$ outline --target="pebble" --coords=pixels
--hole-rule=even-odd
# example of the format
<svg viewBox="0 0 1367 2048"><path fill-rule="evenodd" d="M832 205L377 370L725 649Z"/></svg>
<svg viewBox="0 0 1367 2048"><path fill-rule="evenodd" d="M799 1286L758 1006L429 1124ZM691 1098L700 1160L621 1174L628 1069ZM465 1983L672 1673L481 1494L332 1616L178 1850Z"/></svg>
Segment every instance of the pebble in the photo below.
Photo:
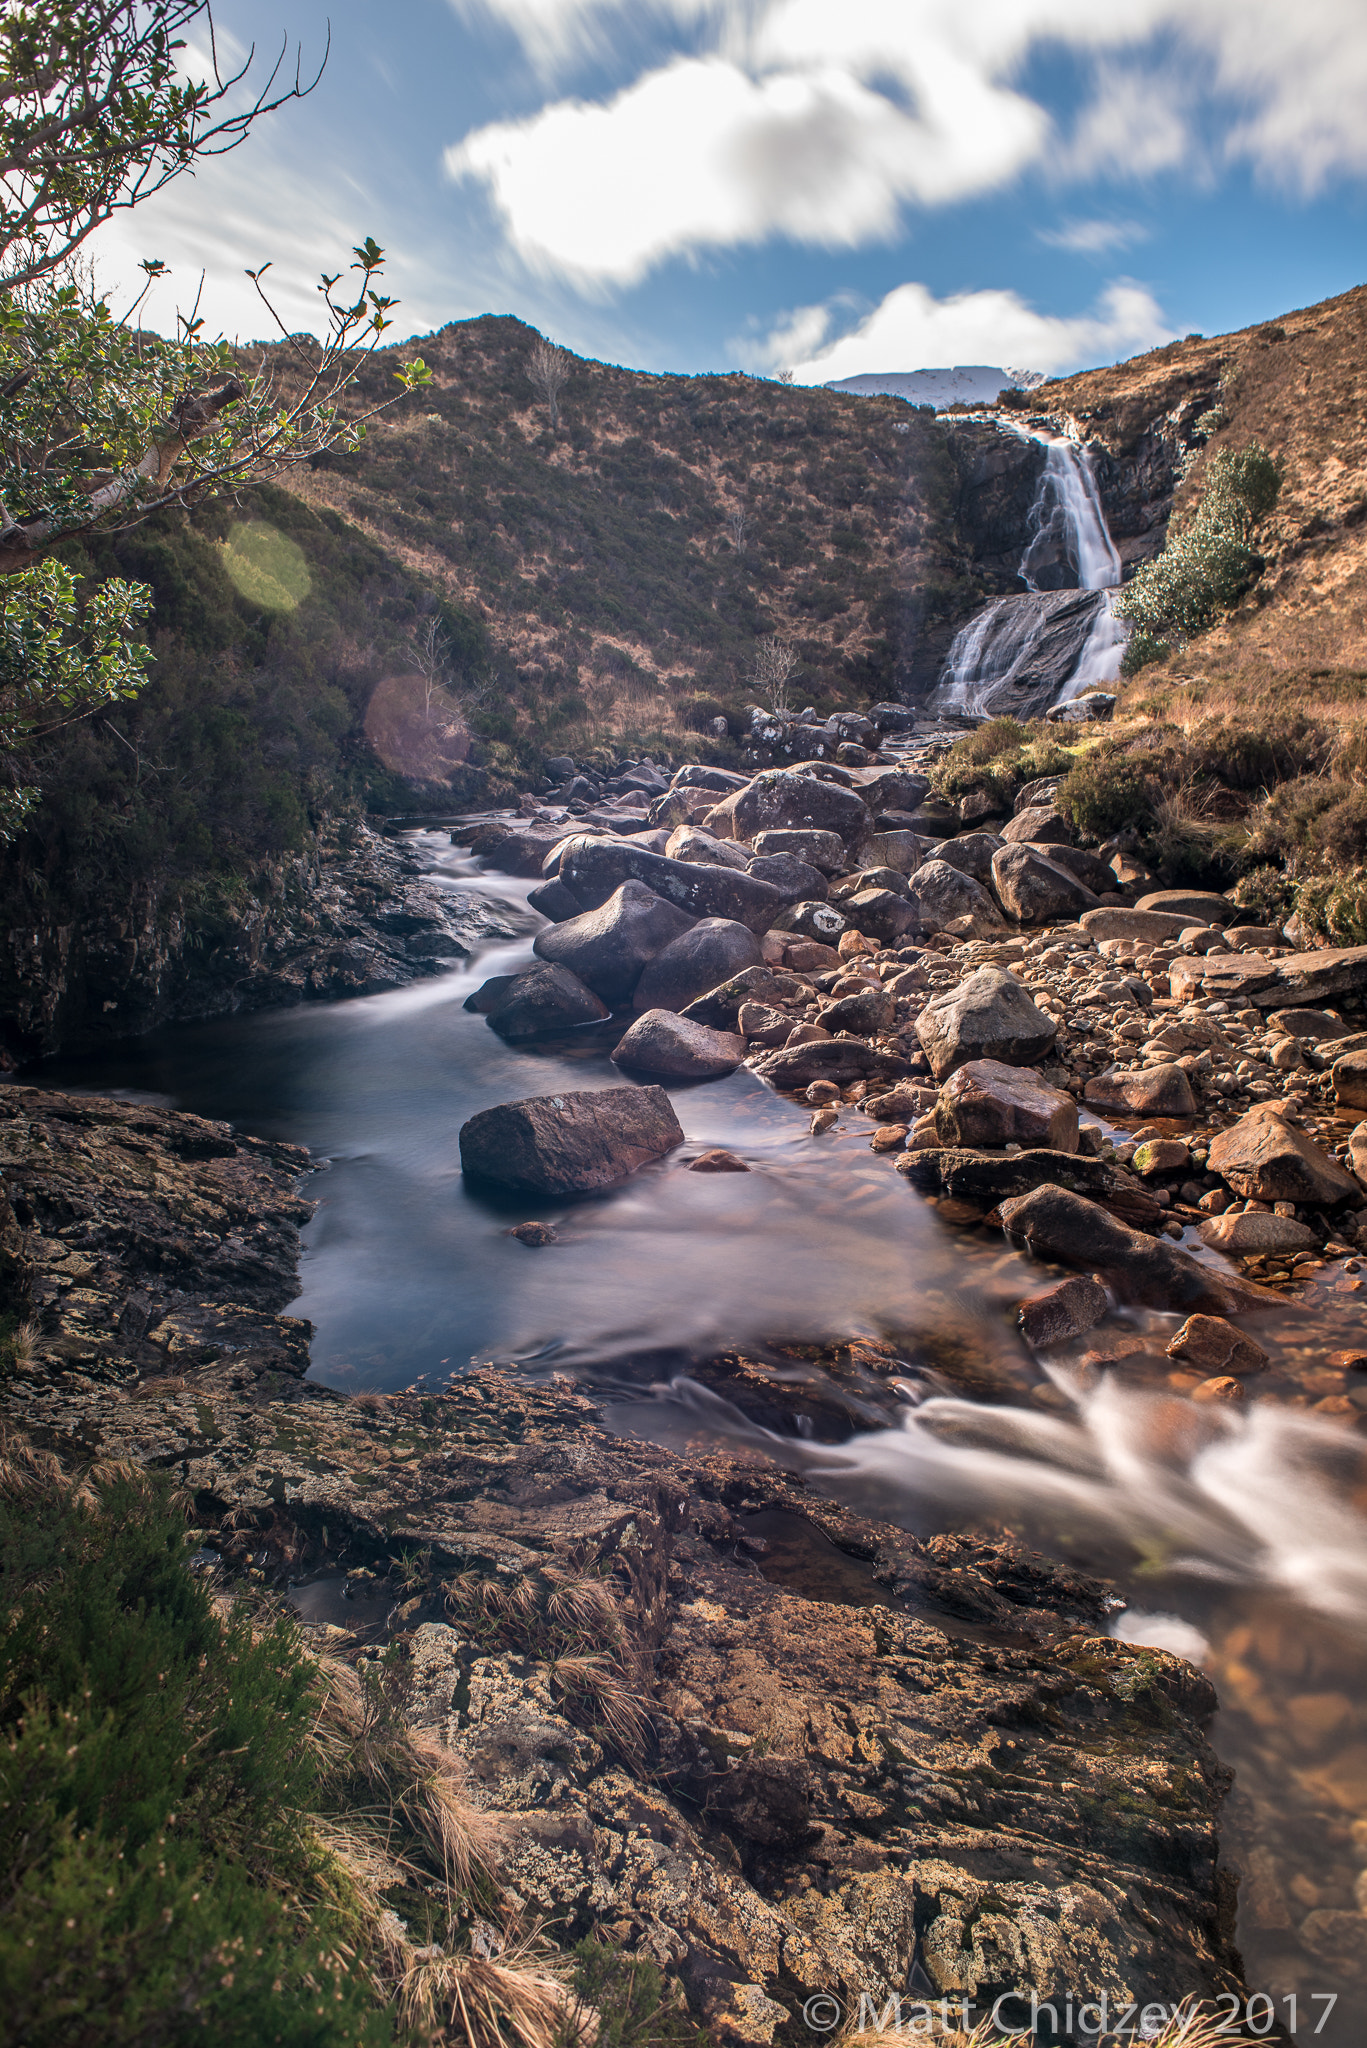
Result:
<svg viewBox="0 0 1367 2048"><path fill-rule="evenodd" d="M1223 1375L1203 1380L1192 1389L1191 1398L1196 1403L1230 1403L1241 1402L1246 1398L1245 1389L1239 1380L1231 1376Z"/></svg>

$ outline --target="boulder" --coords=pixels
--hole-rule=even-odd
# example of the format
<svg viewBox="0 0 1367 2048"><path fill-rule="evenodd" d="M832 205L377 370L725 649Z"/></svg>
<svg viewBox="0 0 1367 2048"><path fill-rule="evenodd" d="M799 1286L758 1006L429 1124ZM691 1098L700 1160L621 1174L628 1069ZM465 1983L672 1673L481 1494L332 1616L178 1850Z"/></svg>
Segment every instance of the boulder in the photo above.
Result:
<svg viewBox="0 0 1367 2048"><path fill-rule="evenodd" d="M719 1032L663 1008L647 1010L632 1023L610 1056L613 1062L624 1069L676 1080L718 1078L735 1070L745 1055L744 1039L737 1034Z"/></svg>
<svg viewBox="0 0 1367 2048"><path fill-rule="evenodd" d="M1109 865L1096 854L1081 848L1059 843L1035 848L1055 864L1070 873L1089 890L1099 896L1114 892L1116 888L1116 877Z"/></svg>
<svg viewBox="0 0 1367 2048"><path fill-rule="evenodd" d="M842 907L849 926L886 947L894 947L910 932L920 929L918 912L903 893L884 887L863 889L845 900Z"/></svg>
<svg viewBox="0 0 1367 2048"><path fill-rule="evenodd" d="M689 1003L681 1014L716 1029L735 1029L740 1005L749 1000L768 1000L770 994L789 993L805 987L769 965L765 964L745 968Z"/></svg>
<svg viewBox="0 0 1367 2048"><path fill-rule="evenodd" d="M473 853L504 873L525 877L539 877L545 857L565 835L563 825L544 825L495 819L480 825L469 834L456 827L451 840L456 845L468 845Z"/></svg>
<svg viewBox="0 0 1367 2048"><path fill-rule="evenodd" d="M992 888L1006 913L1025 925L1044 925L1075 919L1096 905L1096 895L1070 872L1047 857L1034 845L1010 842L999 849L992 859Z"/></svg>
<svg viewBox="0 0 1367 2048"><path fill-rule="evenodd" d="M1013 816L1033 809L1056 809L1055 797L1063 779L1062 775L1051 775L1026 782L1016 793L1012 805Z"/></svg>
<svg viewBox="0 0 1367 2048"><path fill-rule="evenodd" d="M1253 1340L1223 1318L1197 1313L1187 1318L1166 1347L1167 1355L1206 1375L1239 1374L1261 1371L1269 1364L1269 1355Z"/></svg>
<svg viewBox="0 0 1367 2048"><path fill-rule="evenodd" d="M793 1030L795 1020L789 1013L759 1001L749 1000L741 1003L735 1019L737 1029L746 1042L772 1048L784 1044Z"/></svg>
<svg viewBox="0 0 1367 2048"><path fill-rule="evenodd" d="M1042 1349L1081 1335L1101 1321L1110 1306L1104 1288L1091 1279L1078 1275L1061 1282L1020 1304L1017 1319L1026 1341L1035 1349Z"/></svg>
<svg viewBox="0 0 1367 2048"><path fill-rule="evenodd" d="M1079 921L1094 941L1109 940L1132 940L1138 943L1151 944L1179 938L1182 932L1190 928L1192 920L1178 913L1141 910L1123 906L1104 906L1085 912Z"/></svg>
<svg viewBox="0 0 1367 2048"><path fill-rule="evenodd" d="M603 831L584 832L577 831L563 832L544 855L541 866L541 874L547 879L558 878L561 863L570 848L578 844L597 843L615 836Z"/></svg>
<svg viewBox="0 0 1367 2048"><path fill-rule="evenodd" d="M1367 1051L1347 1052L1335 1061L1331 1070L1331 1078L1336 1101L1347 1108L1367 1107Z"/></svg>
<svg viewBox="0 0 1367 2048"><path fill-rule="evenodd" d="M761 945L753 932L743 924L720 918L704 918L685 930L650 961L637 984L633 1000L638 1008L678 1011L742 970L763 964Z"/></svg>
<svg viewBox="0 0 1367 2048"><path fill-rule="evenodd" d="M749 873L776 889L783 905L801 901L822 901L829 895L829 885L824 874L809 863L790 853L760 855L750 860Z"/></svg>
<svg viewBox="0 0 1367 2048"><path fill-rule="evenodd" d="M1240 915L1238 908L1229 898L1217 892L1172 889L1150 892L1139 898L1136 907L1139 911L1180 914L1188 925L1195 924L1224 926L1236 921Z"/></svg>
<svg viewBox="0 0 1367 2048"><path fill-rule="evenodd" d="M1298 1039L1311 1041L1332 1040L1345 1032L1346 1027L1343 1019L1338 1013L1324 1009L1291 1007L1270 1012L1267 1020L1270 1025Z"/></svg>
<svg viewBox="0 0 1367 2048"><path fill-rule="evenodd" d="M911 897L907 878L894 870L874 866L843 877L829 887L830 900L841 903L865 890L887 888L907 901Z"/></svg>
<svg viewBox="0 0 1367 2048"><path fill-rule="evenodd" d="M902 875L910 875L918 868L925 854L927 844L913 830L907 829L875 830L869 842L869 856L876 864L889 868Z"/></svg>
<svg viewBox="0 0 1367 2048"><path fill-rule="evenodd" d="M820 1020L822 1028L832 1033L849 1032L862 1037L875 1036L891 1029L895 1020L896 1006L895 998L881 987L871 986L865 990L837 999L822 1010Z"/></svg>
<svg viewBox="0 0 1367 2048"><path fill-rule="evenodd" d="M1015 1153L936 1147L898 1164L898 1170L919 1187L976 1203L995 1205L1004 1199L1021 1196L1041 1187L1059 1187L1090 1198L1127 1225L1145 1230L1157 1229L1167 1213L1148 1190L1123 1169L1102 1158L1038 1148Z"/></svg>
<svg viewBox="0 0 1367 2048"><path fill-rule="evenodd" d="M1084 1099L1090 1106L1129 1115L1186 1118L1196 1116L1197 1106L1186 1071L1176 1064L1166 1063L1141 1069L1116 1071L1095 1077L1085 1084Z"/></svg>
<svg viewBox="0 0 1367 2048"><path fill-rule="evenodd" d="M1216 1249L1235 1255L1275 1254L1310 1250L1317 1244L1316 1234L1307 1224L1271 1213L1254 1211L1208 1217L1197 1226L1202 1241Z"/></svg>
<svg viewBox="0 0 1367 2048"><path fill-rule="evenodd" d="M1078 1116L1076 1103L1069 1094L1044 1082L1036 1073L991 1059L977 1059L959 1067L941 1089L935 1111L936 1132L941 1144L951 1147L998 1148L1012 1143L1072 1153L1078 1149Z"/></svg>
<svg viewBox="0 0 1367 2048"><path fill-rule="evenodd" d="M527 893L528 906L557 923L580 914L581 906L556 876L543 882Z"/></svg>
<svg viewBox="0 0 1367 2048"><path fill-rule="evenodd" d="M652 802L647 813L647 822L652 826L663 827L668 833L681 824L700 824L719 799L716 790L684 787L672 789Z"/></svg>
<svg viewBox="0 0 1367 2048"><path fill-rule="evenodd" d="M1288 1005L1317 1004L1335 996L1367 993L1367 947L1327 948L1277 956L1231 953L1174 961L1170 974L1171 994L1188 999L1196 995L1227 1000L1235 1008L1250 1004L1268 1010Z"/></svg>
<svg viewBox="0 0 1367 2048"><path fill-rule="evenodd" d="M729 794L745 786L749 778L736 772L700 764L687 764L676 771L671 779L670 788L715 791L721 794Z"/></svg>
<svg viewBox="0 0 1367 2048"><path fill-rule="evenodd" d="M1004 843L998 834L987 832L970 832L941 842L937 845L935 858L960 872L971 876L986 888L990 886L992 875L992 858Z"/></svg>
<svg viewBox="0 0 1367 2048"><path fill-rule="evenodd" d="M691 824L681 824L668 835L663 851L667 858L687 862L749 870L750 855L733 840L723 840Z"/></svg>
<svg viewBox="0 0 1367 2048"><path fill-rule="evenodd" d="M1143 1177L1148 1178L1186 1172L1190 1165L1189 1147L1181 1140L1160 1137L1140 1144L1131 1161L1132 1169Z"/></svg>
<svg viewBox="0 0 1367 2048"><path fill-rule="evenodd" d="M615 1008L630 1001L645 966L693 924L694 920L639 881L630 880L620 885L601 905L538 934L532 949L540 958L569 967L595 994Z"/></svg>
<svg viewBox="0 0 1367 2048"><path fill-rule="evenodd" d="M656 896L694 917L724 918L743 923L759 934L769 928L782 903L777 891L743 871L717 866L678 861L620 841L578 842L565 853L560 865L559 878L588 911L604 903L625 880L646 884Z"/></svg>
<svg viewBox="0 0 1367 2048"><path fill-rule="evenodd" d="M1307 1135L1286 1123L1276 1104L1258 1104L1211 1143L1208 1166L1240 1196L1266 1202L1286 1201L1329 1207L1361 1194L1356 1180Z"/></svg>
<svg viewBox="0 0 1367 2048"><path fill-rule="evenodd" d="M913 813L927 796L931 785L927 776L905 768L891 766L871 769L858 779L857 792L873 813L894 811Z"/></svg>
<svg viewBox="0 0 1367 2048"><path fill-rule="evenodd" d="M461 1007L468 1013L487 1015L499 1006L520 976L515 975L491 976L467 997Z"/></svg>
<svg viewBox="0 0 1367 2048"><path fill-rule="evenodd" d="M511 977L498 977L507 984L486 1014L491 1028L510 1043L562 1031L607 1018L609 1009L578 975L562 964L547 963Z"/></svg>
<svg viewBox="0 0 1367 2048"><path fill-rule="evenodd" d="M1075 724L1107 721L1113 717L1118 700L1115 694L1095 690L1086 692L1049 707L1044 714L1045 721L1057 724Z"/></svg>
<svg viewBox="0 0 1367 2048"><path fill-rule="evenodd" d="M894 1081L906 1075L909 1062L897 1056L880 1052L859 1038L827 1038L783 1047L760 1061L757 1069L775 1089L797 1091L816 1081L828 1081L841 1086L861 1078Z"/></svg>
<svg viewBox="0 0 1367 2048"><path fill-rule="evenodd" d="M881 702L870 706L868 716L871 723L878 731L904 732L913 730L922 715L915 707L900 703Z"/></svg>
<svg viewBox="0 0 1367 2048"><path fill-rule="evenodd" d="M956 988L928 1002L917 1021L917 1033L937 1081L971 1060L987 1059L1018 1067L1036 1065L1053 1046L1058 1031L1053 1019L1037 1008L1022 983L1001 968L987 967L972 973Z"/></svg>
<svg viewBox="0 0 1367 2048"><path fill-rule="evenodd" d="M1019 811L1003 827L1001 837L1009 844L1031 843L1038 844L1070 844L1075 836L1074 828L1061 812L1048 804Z"/></svg>
<svg viewBox="0 0 1367 2048"><path fill-rule="evenodd" d="M827 901L800 901L782 908L774 917L770 928L801 938L811 939L826 945L833 945L848 927L845 912Z"/></svg>
<svg viewBox="0 0 1367 2048"><path fill-rule="evenodd" d="M791 854L827 874L843 872L847 865L846 847L839 834L829 831L776 829L756 832L752 841L756 855Z"/></svg>
<svg viewBox="0 0 1367 2048"><path fill-rule="evenodd" d="M906 820L906 828L918 832L921 836L938 841L955 835L960 822L955 808L939 798L932 797L926 799L910 814L902 814Z"/></svg>
<svg viewBox="0 0 1367 2048"><path fill-rule="evenodd" d="M1106 1276L1122 1300L1164 1309L1225 1315L1276 1304L1277 1299L1211 1269L1164 1238L1155 1239L1118 1221L1098 1204L1061 1187L1041 1186L1029 1194L1000 1204L1003 1225L1009 1237L1027 1246L1038 1257Z"/></svg>
<svg viewBox="0 0 1367 2048"><path fill-rule="evenodd" d="M534 1195L567 1196L612 1186L665 1155L683 1140L683 1133L664 1089L655 1086L572 1092L505 1103L477 1113L462 1126L459 1135L462 1170L468 1177Z"/></svg>
<svg viewBox="0 0 1367 2048"><path fill-rule="evenodd" d="M1005 931L1005 924L996 901L975 877L936 857L924 862L910 878L909 902L916 915L916 928L923 933L941 932L955 919L966 916L973 919L983 935Z"/></svg>
<svg viewBox="0 0 1367 2048"><path fill-rule="evenodd" d="M872 834L872 814L860 796L836 782L780 768L762 773L708 814L707 827L722 836L753 841L758 833L776 829L833 832L839 836L849 854L857 854Z"/></svg>

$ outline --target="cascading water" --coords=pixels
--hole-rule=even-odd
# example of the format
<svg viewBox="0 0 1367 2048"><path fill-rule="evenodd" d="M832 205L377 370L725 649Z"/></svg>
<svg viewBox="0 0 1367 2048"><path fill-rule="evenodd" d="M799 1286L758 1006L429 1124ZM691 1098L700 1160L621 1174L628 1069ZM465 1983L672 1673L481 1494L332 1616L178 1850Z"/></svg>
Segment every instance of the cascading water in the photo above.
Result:
<svg viewBox="0 0 1367 2048"><path fill-rule="evenodd" d="M996 599L962 629L952 644L937 694L938 708L972 717L1008 710L1036 711L1116 679L1125 640L1124 627L1113 617L1105 593L1121 583L1121 564L1106 522L1088 451L1071 438L1013 426L1010 430L1045 447L1046 458L1029 519L1029 537L1017 571L1029 595Z"/></svg>

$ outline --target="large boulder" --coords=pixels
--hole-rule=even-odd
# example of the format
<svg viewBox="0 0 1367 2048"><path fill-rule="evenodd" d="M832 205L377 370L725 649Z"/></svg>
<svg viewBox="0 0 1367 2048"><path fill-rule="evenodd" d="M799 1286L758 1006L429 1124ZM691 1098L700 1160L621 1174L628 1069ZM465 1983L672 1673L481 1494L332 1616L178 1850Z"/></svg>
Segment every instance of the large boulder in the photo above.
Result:
<svg viewBox="0 0 1367 2048"><path fill-rule="evenodd" d="M580 913L581 906L559 880L557 876L553 876L528 892L527 899L528 906L555 922L561 922Z"/></svg>
<svg viewBox="0 0 1367 2048"><path fill-rule="evenodd" d="M502 819L485 822L469 832L456 827L452 834L452 843L469 846L472 852L502 872L522 877L536 877L542 874L545 857L565 835L562 825L545 825Z"/></svg>
<svg viewBox="0 0 1367 2048"><path fill-rule="evenodd" d="M796 1090L809 1086L813 1081L826 1080L841 1085L860 1079L894 1081L906 1075L910 1064L899 1056L881 1052L860 1038L818 1039L794 1046L785 1046L757 1063L757 1070L778 1090Z"/></svg>
<svg viewBox="0 0 1367 2048"><path fill-rule="evenodd" d="M748 870L750 855L733 840L720 840L714 835L693 825L681 824L670 834L663 849L666 857L680 861Z"/></svg>
<svg viewBox="0 0 1367 2048"><path fill-rule="evenodd" d="M1367 993L1367 947L1322 948L1294 954L1274 956L1239 953L1212 954L1197 958L1175 960L1169 976L1172 996L1187 999L1197 996L1226 1000L1234 1008L1250 1005L1269 1010L1293 1004L1319 1004L1335 996Z"/></svg>
<svg viewBox="0 0 1367 2048"><path fill-rule="evenodd" d="M663 1087L653 1086L574 1092L510 1102L477 1113L462 1126L459 1136L462 1170L468 1177L524 1193L561 1197L612 1186L665 1155L683 1140L683 1133Z"/></svg>
<svg viewBox="0 0 1367 2048"><path fill-rule="evenodd" d="M1048 804L1019 811L1003 826L1002 837L1009 844L1029 843L1040 844L1070 844L1076 835L1071 823L1056 809Z"/></svg>
<svg viewBox="0 0 1367 2048"><path fill-rule="evenodd" d="M544 963L512 977L499 977L505 984L486 1013L489 1024L505 1040L513 1042L563 1031L607 1018L608 1006L565 964Z"/></svg>
<svg viewBox="0 0 1367 2048"><path fill-rule="evenodd" d="M755 832L752 843L757 856L792 854L828 875L842 873L849 864L845 844L837 832L780 828Z"/></svg>
<svg viewBox="0 0 1367 2048"><path fill-rule="evenodd" d="M874 863L893 869L902 875L909 875L915 871L924 858L930 842L922 840L914 830L900 829L875 830L869 843L867 857Z"/></svg>
<svg viewBox="0 0 1367 2048"><path fill-rule="evenodd" d="M752 841L758 833L774 829L832 831L839 836L849 853L857 854L872 833L872 813L859 795L836 782L787 770L767 770L708 814L707 826L719 835Z"/></svg>
<svg viewBox="0 0 1367 2048"><path fill-rule="evenodd" d="M678 936L648 963L637 985L634 998L637 1008L682 1011L686 1005L741 971L764 963L760 942L746 925L719 918L703 918Z"/></svg>
<svg viewBox="0 0 1367 2048"><path fill-rule="evenodd" d="M918 911L902 893L885 887L866 888L844 900L841 906L850 927L884 947L895 947L908 933L921 929Z"/></svg>
<svg viewBox="0 0 1367 2048"><path fill-rule="evenodd" d="M1117 886L1117 878L1110 866L1096 854L1081 848L1063 844L1052 844L1034 847L1055 865L1064 869L1097 896L1113 893Z"/></svg>
<svg viewBox="0 0 1367 2048"><path fill-rule="evenodd" d="M1078 1115L1075 1100L1067 1093L1044 1082L1038 1074L991 1059L979 1059L959 1067L941 1089L935 1111L936 1134L947 1147L998 1148L1014 1143L1026 1148L1042 1147L1074 1154L1078 1147Z"/></svg>
<svg viewBox="0 0 1367 2048"><path fill-rule="evenodd" d="M771 929L834 946L848 927L845 913L830 902L804 900L784 907L773 919Z"/></svg>
<svg viewBox="0 0 1367 2048"><path fill-rule="evenodd" d="M567 851L560 864L559 879L588 911L604 903L625 880L643 882L659 897L695 917L719 917L744 923L758 934L769 928L782 903L777 890L741 870L674 860L622 842L580 842Z"/></svg>
<svg viewBox="0 0 1367 2048"><path fill-rule="evenodd" d="M1021 982L1001 968L987 967L972 973L956 988L926 1004L917 1021L917 1033L937 1081L971 1060L987 1059L1018 1067L1036 1065L1053 1046L1058 1031L1054 1021L1036 1006Z"/></svg>
<svg viewBox="0 0 1367 2048"><path fill-rule="evenodd" d="M795 978L767 965L745 968L691 1002L682 1014L716 1029L734 1029L742 1003L797 993L809 994L809 989Z"/></svg>
<svg viewBox="0 0 1367 2048"><path fill-rule="evenodd" d="M1275 1103L1256 1105L1231 1128L1218 1134L1210 1146L1209 1165L1236 1193L1246 1198L1269 1202L1285 1201L1329 1207L1362 1194L1358 1182L1307 1135L1287 1123Z"/></svg>
<svg viewBox="0 0 1367 2048"><path fill-rule="evenodd" d="M969 832L938 843L935 858L962 873L969 875L986 888L991 884L993 856L1004 843L997 834L989 832Z"/></svg>
<svg viewBox="0 0 1367 2048"><path fill-rule="evenodd" d="M749 778L736 772L700 764L687 764L676 771L671 780L671 789L698 789L729 794L745 786Z"/></svg>
<svg viewBox="0 0 1367 2048"><path fill-rule="evenodd" d="M1136 907L1139 911L1181 915L1188 926L1196 924L1224 926L1236 922L1240 915L1238 907L1227 897L1215 892L1173 889L1150 892L1139 898Z"/></svg>
<svg viewBox="0 0 1367 2048"><path fill-rule="evenodd" d="M1018 1152L934 1147L906 1155L897 1161L897 1169L916 1186L928 1192L938 1191L983 1206L996 1206L1004 1199L1022 1196L1044 1186L1064 1188L1094 1200L1128 1226L1146 1230L1157 1228L1167 1212L1133 1175L1103 1158L1036 1147Z"/></svg>
<svg viewBox="0 0 1367 2048"><path fill-rule="evenodd" d="M883 867L869 867L843 877L829 887L830 900L843 904L850 898L864 891L874 889L888 889L905 900L910 901L910 888L906 877L895 870Z"/></svg>
<svg viewBox="0 0 1367 2048"><path fill-rule="evenodd" d="M914 812L929 793L930 783L927 776L908 769L893 766L867 770L857 780L858 793L872 812Z"/></svg>
<svg viewBox="0 0 1367 2048"><path fill-rule="evenodd" d="M1199 920L1167 911L1154 911L1117 905L1100 907L1086 911L1079 921L1093 940L1132 940L1139 944L1154 944L1177 938ZM1114 875L1110 885L1114 887Z"/></svg>
<svg viewBox="0 0 1367 2048"><path fill-rule="evenodd" d="M631 1000L644 967L693 924L694 920L639 881L630 880L620 885L601 905L538 934L532 950L541 958L568 967L603 1001L617 1008Z"/></svg>
<svg viewBox="0 0 1367 2048"><path fill-rule="evenodd" d="M740 1035L715 1030L663 1008L649 1009L635 1020L611 1054L611 1060L621 1068L669 1079L714 1079L734 1071L744 1057L745 1041Z"/></svg>
<svg viewBox="0 0 1367 2048"><path fill-rule="evenodd" d="M755 857L750 861L749 871L754 877L777 889L784 904L802 901L823 901L829 894L829 885L825 875L807 862L790 853L778 853Z"/></svg>
<svg viewBox="0 0 1367 2048"><path fill-rule="evenodd" d="M1093 1107L1129 1116L1189 1118L1196 1114L1197 1106L1186 1071L1174 1063L1162 1063L1141 1069L1115 1070L1088 1080L1084 1092L1085 1101Z"/></svg>
<svg viewBox="0 0 1367 2048"><path fill-rule="evenodd" d="M909 902L915 914L916 928L924 934L941 931L960 917L972 917L980 935L1005 931L1005 925L999 906L987 889L969 874L937 857L923 863L910 877Z"/></svg>
<svg viewBox="0 0 1367 2048"><path fill-rule="evenodd" d="M1197 1311L1223 1316L1278 1305L1277 1298L1214 1271L1163 1238L1156 1239L1119 1221L1096 1203L1062 1188L1047 1185L999 1205L1007 1236L1029 1247L1037 1257L1105 1276L1122 1300L1186 1314Z"/></svg>
<svg viewBox="0 0 1367 2048"><path fill-rule="evenodd" d="M993 889L1004 910L1024 925L1045 925L1073 919L1096 906L1096 895L1065 868L1050 860L1033 844L1012 843L1002 846L992 858Z"/></svg>

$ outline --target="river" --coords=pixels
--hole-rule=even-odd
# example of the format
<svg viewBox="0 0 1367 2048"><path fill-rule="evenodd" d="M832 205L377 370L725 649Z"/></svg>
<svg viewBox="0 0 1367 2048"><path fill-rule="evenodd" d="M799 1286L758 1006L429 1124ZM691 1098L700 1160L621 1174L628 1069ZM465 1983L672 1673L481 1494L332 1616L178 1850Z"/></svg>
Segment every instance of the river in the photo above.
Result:
<svg viewBox="0 0 1367 2048"><path fill-rule="evenodd" d="M398 993L184 1025L86 1057L48 1060L31 1077L52 1085L152 1099L305 1145L322 1161L294 1312L314 1322L313 1377L350 1391L437 1384L478 1361L576 1373L602 1387L611 1426L679 1444L707 1432L766 1451L857 1505L919 1529L1004 1523L1059 1556L1115 1577L1130 1600L1115 1632L1202 1660L1222 1693L1213 1741L1236 1775L1225 1828L1227 1860L1241 1875L1240 1937L1259 2017L1333 2048L1356 2048L1367 1999L1367 1464L1363 1436L1304 1412L1323 1350L1367 1342L1367 1292L1326 1294L1313 1319L1290 1308L1256 1326L1274 1364L1247 1411L1196 1409L1153 1378L1153 1354L1177 1319L1135 1311L1111 1321L1137 1355L1103 1376L1065 1359L1045 1379L1011 1328L1008 1307L1040 1285L1041 1271L982 1229L964 1232L908 1187L853 1113L822 1139L809 1136L809 1114L744 1070L717 1084L669 1090L688 1142L682 1153L603 1197L571 1205L501 1201L470 1191L459 1174L458 1129L475 1110L522 1095L622 1085L602 1031L545 1049L509 1048L463 1002L487 975L513 972L532 958L529 935ZM524 905L530 885L488 872L435 828L409 835L435 882ZM819 1368L769 1346L861 1339L894 1342L900 1367L826 1382ZM774 1396L758 1408L695 1376L699 1360L735 1348L770 1358ZM743 1158L747 1174L689 1174L680 1161L718 1144ZM532 1249L507 1233L527 1219L553 1225L559 1242Z"/></svg>

